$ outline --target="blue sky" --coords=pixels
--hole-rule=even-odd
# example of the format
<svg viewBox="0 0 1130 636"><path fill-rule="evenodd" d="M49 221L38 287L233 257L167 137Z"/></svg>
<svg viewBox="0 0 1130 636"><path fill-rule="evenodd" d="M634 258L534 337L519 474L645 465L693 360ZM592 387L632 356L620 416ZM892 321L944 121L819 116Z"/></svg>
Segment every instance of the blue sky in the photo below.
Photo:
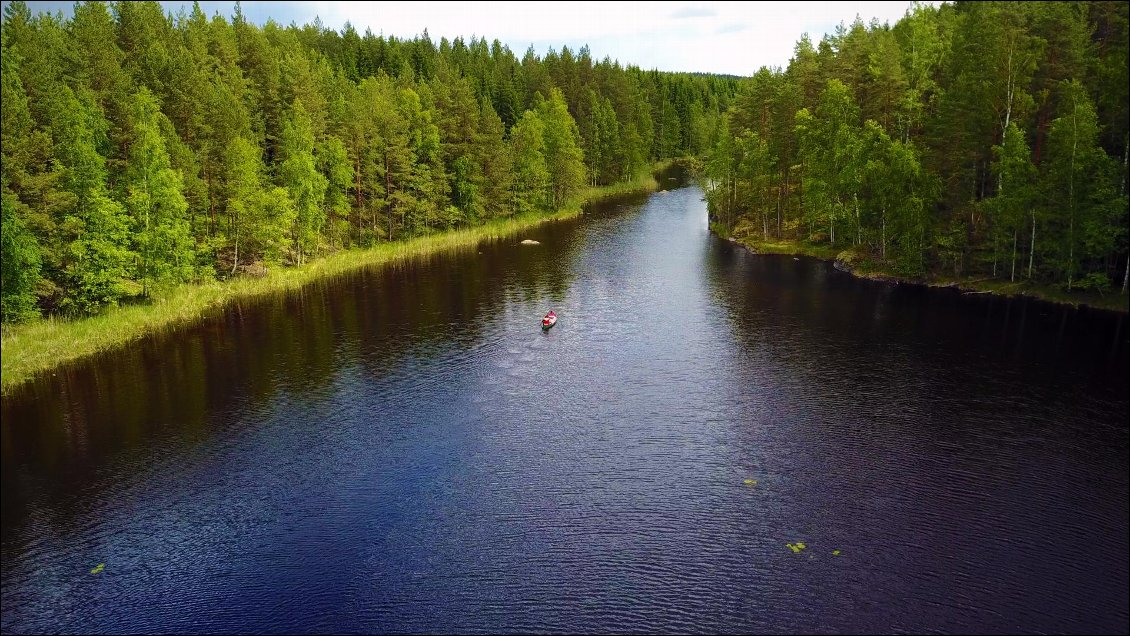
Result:
<svg viewBox="0 0 1130 636"><path fill-rule="evenodd" d="M375 32L409 39L427 29L432 39L479 36L500 40L520 57L531 44L540 55L550 47L558 49L564 44L575 50L586 43L597 60L606 56L650 70L715 72L749 76L762 66L785 66L801 33L809 33L814 43L841 22L850 24L858 14L866 23L873 18L894 24L912 4L908 0L887 2L490 2L241 2L242 11L249 20L262 24L270 18L281 24L312 22L317 15L325 26L339 30L348 20L361 34L368 28ZM231 16L235 2L200 1L204 13ZM27 3L35 10L72 12L73 2L48 1ZM191 9L192 2L178 0L161 2L168 12Z"/></svg>

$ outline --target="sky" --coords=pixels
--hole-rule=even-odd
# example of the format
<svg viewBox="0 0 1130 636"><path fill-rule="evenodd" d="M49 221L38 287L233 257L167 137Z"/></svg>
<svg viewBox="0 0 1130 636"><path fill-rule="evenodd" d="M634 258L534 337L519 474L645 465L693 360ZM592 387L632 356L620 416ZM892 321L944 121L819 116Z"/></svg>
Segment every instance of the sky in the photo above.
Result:
<svg viewBox="0 0 1130 636"><path fill-rule="evenodd" d="M862 2L464 2L277 2L243 1L241 7L246 18L262 25L269 17L281 24L304 24L319 16L324 26L339 30L348 20L360 34L368 27L373 33L410 38L426 30L437 44L441 38L484 36L491 41L498 39L520 58L531 45L540 56L551 47L559 51L564 44L574 51L587 44L594 59L610 58L645 69L751 75L762 66L786 66L801 35L807 32L815 44L841 22L850 25L858 15L865 23L874 18L894 25L912 4L906 0ZM201 1L201 8L210 16L217 12L230 17L236 3L225 1ZM35 10L60 11L69 16L73 1L27 2ZM191 1L176 0L160 2L170 13L192 8Z"/></svg>

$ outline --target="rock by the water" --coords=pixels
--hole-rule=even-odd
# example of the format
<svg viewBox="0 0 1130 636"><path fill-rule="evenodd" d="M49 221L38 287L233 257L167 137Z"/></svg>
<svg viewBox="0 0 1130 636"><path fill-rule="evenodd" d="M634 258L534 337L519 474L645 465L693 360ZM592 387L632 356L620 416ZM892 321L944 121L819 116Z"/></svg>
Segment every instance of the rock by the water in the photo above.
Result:
<svg viewBox="0 0 1130 636"><path fill-rule="evenodd" d="M522 241L521 240L521 244L526 245L540 245L540 242L535 240L530 239L526 239Z"/></svg>

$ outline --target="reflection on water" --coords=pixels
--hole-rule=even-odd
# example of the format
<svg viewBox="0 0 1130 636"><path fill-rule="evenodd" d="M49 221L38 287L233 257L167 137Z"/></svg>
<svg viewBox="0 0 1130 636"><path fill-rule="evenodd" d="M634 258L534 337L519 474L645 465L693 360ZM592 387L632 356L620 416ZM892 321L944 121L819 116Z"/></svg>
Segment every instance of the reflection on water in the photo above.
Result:
<svg viewBox="0 0 1130 636"><path fill-rule="evenodd" d="M200 324L58 373L3 401L3 631L787 631L1127 631L1127 456L1128 330L1122 315L857 280L811 259L757 256L708 235L701 190L685 188L593 209L578 221L552 223L519 237L314 284L290 295L243 303ZM561 322L543 334L538 321L552 307Z"/></svg>

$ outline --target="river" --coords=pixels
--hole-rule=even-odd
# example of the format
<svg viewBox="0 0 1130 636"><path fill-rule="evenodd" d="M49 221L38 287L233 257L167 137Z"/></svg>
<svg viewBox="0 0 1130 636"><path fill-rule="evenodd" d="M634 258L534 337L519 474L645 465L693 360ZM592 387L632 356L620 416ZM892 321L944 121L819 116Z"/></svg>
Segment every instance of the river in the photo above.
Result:
<svg viewBox="0 0 1130 636"><path fill-rule="evenodd" d="M318 282L288 296L245 302L191 326L60 371L3 399L2 631L10 632L1048 632L1125 633L1128 628L1128 404L1130 328L1121 314L861 280L814 259L755 255L709 234L701 189L673 185L671 190L593 208L578 220L546 224L519 237ZM538 321L551 308L560 322L543 334Z"/></svg>

